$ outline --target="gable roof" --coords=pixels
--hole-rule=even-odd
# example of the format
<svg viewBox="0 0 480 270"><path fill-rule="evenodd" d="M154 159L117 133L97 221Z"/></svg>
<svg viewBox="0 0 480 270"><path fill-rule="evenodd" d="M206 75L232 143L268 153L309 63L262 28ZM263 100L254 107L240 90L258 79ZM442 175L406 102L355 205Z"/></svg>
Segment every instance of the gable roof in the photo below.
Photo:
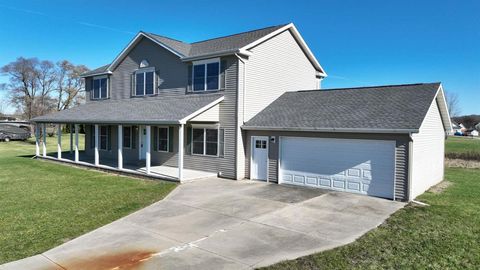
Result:
<svg viewBox="0 0 480 270"><path fill-rule="evenodd" d="M421 83L423 84L394 85L354 88L332 89L289 92L285 93L241 127L245 129L276 130L298 130L313 131L381 133L385 132L400 133L416 132L420 127L432 103L436 100L438 94L441 90L441 83ZM443 110L447 107L439 106L445 128L449 128L448 113Z"/></svg>
<svg viewBox="0 0 480 270"><path fill-rule="evenodd" d="M167 37L159 35L153 33L139 32L114 60L111 64L97 69L103 70L104 74L113 70L118 64L142 38L146 38L176 55L183 61L190 61L204 58L239 53L237 54L249 55L248 50L286 30L290 30L292 34L309 59L322 76L326 77L326 74L314 56L293 24L289 23L240 33L191 43L188 43ZM90 71L81 75L83 77L92 76Z"/></svg>
<svg viewBox="0 0 480 270"><path fill-rule="evenodd" d="M65 110L34 118L31 120L32 122L61 123L83 123L108 124L112 123L119 124L183 124L190 119L207 110L219 103L224 99L223 94L204 94L200 95L187 95L179 97L172 97L144 99L143 98L118 100L92 101L82 105Z"/></svg>

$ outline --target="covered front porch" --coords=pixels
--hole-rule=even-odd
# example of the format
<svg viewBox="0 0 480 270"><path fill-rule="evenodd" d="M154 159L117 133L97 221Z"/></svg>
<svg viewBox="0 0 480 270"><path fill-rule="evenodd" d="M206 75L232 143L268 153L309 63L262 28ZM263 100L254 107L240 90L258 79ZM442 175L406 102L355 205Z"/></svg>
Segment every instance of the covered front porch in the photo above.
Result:
<svg viewBox="0 0 480 270"><path fill-rule="evenodd" d="M191 133L186 131L188 122L189 127L194 123L206 123L210 126L218 124L218 104L223 100L223 96L213 95L212 96L196 97L178 99L146 101L96 102L92 105L87 104L72 109L33 119L36 124L36 156L48 159L122 173L183 182L217 175L218 171L212 167L206 168L199 163L187 169L184 168L185 151L190 151L191 147L185 143ZM57 136L57 153L47 153L47 125L55 125ZM62 128L68 126L70 131L70 149L62 149ZM85 135L85 151L80 151L79 146L79 135L80 125L84 125ZM145 111L153 112L149 117L142 118ZM90 115L96 111L103 113L93 116ZM136 111L140 105L144 107L140 112ZM218 157L218 145L214 152Z"/></svg>
<svg viewBox="0 0 480 270"><path fill-rule="evenodd" d="M131 175L146 176L153 178L163 179L161 180L179 181L178 176L178 169L179 168L165 165L150 165L150 173L147 174L147 168L145 162L127 162L123 164L123 169L118 169L118 161L108 158L102 159L99 165L95 166L94 162L94 158L80 151L79 156L79 160L75 163L75 154L68 151L66 152L62 152L62 156L60 159L54 155L47 153L47 156L39 156L42 158L64 162L87 167L94 167L113 172L127 174ZM182 182L189 182L195 180L216 176L215 173L197 170L187 169L183 168L183 177Z"/></svg>

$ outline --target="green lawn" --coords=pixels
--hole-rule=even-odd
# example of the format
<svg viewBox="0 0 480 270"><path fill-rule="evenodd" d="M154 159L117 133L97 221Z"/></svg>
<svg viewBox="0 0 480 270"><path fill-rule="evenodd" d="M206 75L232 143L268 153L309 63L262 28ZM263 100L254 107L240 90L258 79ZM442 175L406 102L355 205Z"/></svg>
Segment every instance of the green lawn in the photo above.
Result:
<svg viewBox="0 0 480 270"><path fill-rule="evenodd" d="M35 151L33 141L26 142L12 142L8 143L0 142L0 264L10 261L41 253L62 243L117 219L161 199L175 188L176 184L168 182L139 180L95 171L72 167L30 158ZM48 151L56 151L56 138L48 138ZM63 140L63 149L69 149L69 138L68 133ZM80 143L83 144L83 136Z"/></svg>
<svg viewBox="0 0 480 270"><path fill-rule="evenodd" d="M478 138L454 136L447 137L445 151L447 155L450 153L459 153L457 154L472 152L480 154L480 139Z"/></svg>
<svg viewBox="0 0 480 270"><path fill-rule="evenodd" d="M416 199L431 205L426 207L417 206L410 204L393 215L380 227L371 231L353 243L331 250L290 261L286 261L266 268L267 269L432 269L477 269L480 265L480 169L446 168L445 179L452 184L441 193L427 192ZM480 151L480 140L474 140L466 138L448 138L446 145L446 152L457 153L464 151Z"/></svg>

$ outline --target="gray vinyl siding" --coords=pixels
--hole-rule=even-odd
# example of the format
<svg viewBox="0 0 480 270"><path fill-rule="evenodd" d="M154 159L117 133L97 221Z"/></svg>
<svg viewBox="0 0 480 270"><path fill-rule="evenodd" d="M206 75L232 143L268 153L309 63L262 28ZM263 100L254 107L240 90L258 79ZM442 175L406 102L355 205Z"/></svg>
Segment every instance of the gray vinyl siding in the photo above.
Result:
<svg viewBox="0 0 480 270"><path fill-rule="evenodd" d="M304 137L334 138L353 139L391 140L396 141L395 160L395 199L401 201L406 201L408 198L408 150L409 136L400 134L376 134L332 133L310 132L298 132L276 131L245 131L246 135L246 152L247 160L245 168L245 176L250 177L251 136L275 136L275 141L274 143L269 140L268 167L268 180L271 182L278 182L278 168L279 146L279 139L281 136Z"/></svg>
<svg viewBox="0 0 480 270"><path fill-rule="evenodd" d="M109 77L109 97L114 100L132 98L132 75L139 67L141 61L146 59L149 63L149 67L155 67L157 75L157 96L160 97L181 95L185 95L187 84L187 74L188 64L181 61L179 57L175 55L146 38L142 38L139 42L117 66ZM89 77L85 79L86 81L87 101L90 101L90 93L92 86L91 81L93 77Z"/></svg>
<svg viewBox="0 0 480 270"><path fill-rule="evenodd" d="M219 104L220 116L220 128L224 129L224 157L219 157L203 156L184 154L184 168L219 173L222 177L231 178L236 178L236 149L237 123L236 118L237 86L238 78L237 74L238 65L238 61L236 57L221 58L227 63L226 74L226 85L225 89L221 91L224 95L224 100ZM177 166L178 162L178 126L175 126L173 139L174 143L173 152L167 153L154 151L153 147L154 143L152 141L151 162L152 166L158 165ZM104 151L100 151L100 162L102 158L117 158L117 126L112 126L112 151L108 152ZM123 155L126 162L130 161L134 162L138 161L138 141L136 149L123 149ZM93 150L89 148L90 128L87 124L86 133L86 144L87 154L93 155ZM187 145L187 126L191 124L189 122L184 128L185 135L184 140ZM154 136L152 127L152 140Z"/></svg>
<svg viewBox="0 0 480 270"><path fill-rule="evenodd" d="M203 156L184 154L184 168L191 169L200 170L219 173L222 177L236 179L236 162L235 158L236 154L235 142L236 136L236 121L237 83L238 79L237 72L238 60L234 57L221 58L226 61L227 67L226 72L226 86L224 91L223 91L225 99L220 104L220 128L225 129L224 134L225 152L224 157L217 157ZM170 153L165 157L164 164L171 166L177 166L178 159L177 155L178 151L178 146L175 146L174 153ZM185 126L185 142L187 142L187 129ZM178 137L178 127L175 130L175 137Z"/></svg>
<svg viewBox="0 0 480 270"><path fill-rule="evenodd" d="M267 41L251 49L253 55L249 57L247 64L246 77L245 108L245 122L250 119L285 92L292 91L317 88L317 80L315 74L316 70L288 29Z"/></svg>

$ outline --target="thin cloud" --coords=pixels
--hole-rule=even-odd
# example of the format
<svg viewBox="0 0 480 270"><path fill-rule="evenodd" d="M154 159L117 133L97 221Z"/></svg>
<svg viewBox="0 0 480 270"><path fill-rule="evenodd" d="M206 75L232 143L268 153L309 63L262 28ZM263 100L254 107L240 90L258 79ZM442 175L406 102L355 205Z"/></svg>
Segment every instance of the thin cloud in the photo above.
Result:
<svg viewBox="0 0 480 270"><path fill-rule="evenodd" d="M109 26L95 24L87 22L81 21L76 21L66 18L60 18L57 16L52 16L48 14L45 13L32 10L13 7L0 4L0 7L3 8L15 11L31 14L37 15L50 18L51 19L59 20L63 21L67 21L71 23L77 24L88 27L110 31L128 34L135 34L134 32L126 31L121 29L109 27Z"/></svg>
<svg viewBox="0 0 480 270"><path fill-rule="evenodd" d="M77 23L81 25L90 27L95 28L96 28L113 31L122 33L131 34L135 34L134 32L126 31L110 27L96 24L94 24L86 22L79 21L75 23Z"/></svg>

